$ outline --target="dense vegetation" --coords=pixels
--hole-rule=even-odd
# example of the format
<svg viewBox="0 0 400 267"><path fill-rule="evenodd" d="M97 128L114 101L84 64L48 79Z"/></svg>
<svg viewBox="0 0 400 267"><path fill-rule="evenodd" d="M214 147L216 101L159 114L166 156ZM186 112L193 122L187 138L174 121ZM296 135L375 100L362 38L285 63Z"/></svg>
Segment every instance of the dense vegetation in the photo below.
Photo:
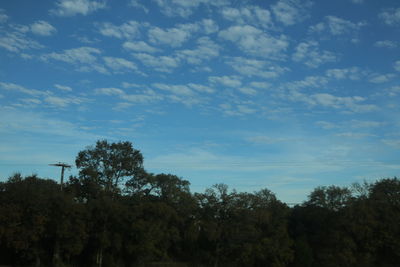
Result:
<svg viewBox="0 0 400 267"><path fill-rule="evenodd" d="M98 141L95 145L80 152L75 160L80 174L69 179L62 189L54 180L42 179L36 176L23 177L17 174L0 184L0 264L18 266L251 266L400 266L400 180L396 178L380 180L374 183L357 184L349 188L333 186L316 188L304 203L291 208L277 199L271 191L265 189L252 193L231 192L225 184L218 184L201 193L192 194L189 190L189 182L171 174L150 174L143 169L143 156L128 142L109 143L105 141Z"/></svg>

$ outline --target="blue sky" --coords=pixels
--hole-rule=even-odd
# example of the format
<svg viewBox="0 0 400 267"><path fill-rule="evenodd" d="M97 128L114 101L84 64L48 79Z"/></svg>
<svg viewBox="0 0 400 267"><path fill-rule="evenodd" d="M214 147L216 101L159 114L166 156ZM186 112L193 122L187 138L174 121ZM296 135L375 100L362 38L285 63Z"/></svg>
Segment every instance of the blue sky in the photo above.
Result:
<svg viewBox="0 0 400 267"><path fill-rule="evenodd" d="M152 172L169 172L189 180L193 191L200 191L216 183L224 183L240 191L252 191L267 187L282 200L289 202L301 202L314 187L321 185L349 185L354 182L400 175L400 82L400 4L398 0L348 0L326 1L291 0L265 1L207 0L130 0L113 1L65 0L49 1L12 0L0 2L0 178L4 179L16 171L59 179L59 169L47 165L59 161L73 164L77 152L99 139L131 141L144 155L146 169ZM66 174L77 174L73 168Z"/></svg>

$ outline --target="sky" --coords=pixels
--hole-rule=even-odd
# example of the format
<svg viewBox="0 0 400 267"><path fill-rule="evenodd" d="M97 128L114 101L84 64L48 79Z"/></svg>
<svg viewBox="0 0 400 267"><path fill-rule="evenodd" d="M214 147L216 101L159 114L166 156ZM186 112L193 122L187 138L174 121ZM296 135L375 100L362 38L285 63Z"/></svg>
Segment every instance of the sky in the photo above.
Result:
<svg viewBox="0 0 400 267"><path fill-rule="evenodd" d="M111 142L129 141L144 155L144 167L152 173L171 173L190 181L192 191L200 192L216 183L225 183L233 190L252 192L267 187L281 200L295 203L303 201L315 187L331 185L348 186L353 183L400 175L400 2L396 0L348 0L326 1L292 0L255 1L249 0L40 0L7 0L0 2L0 179L4 180L15 172L59 179L60 169L47 164L62 162L73 164L77 153L103 138ZM66 175L78 174L73 167Z"/></svg>

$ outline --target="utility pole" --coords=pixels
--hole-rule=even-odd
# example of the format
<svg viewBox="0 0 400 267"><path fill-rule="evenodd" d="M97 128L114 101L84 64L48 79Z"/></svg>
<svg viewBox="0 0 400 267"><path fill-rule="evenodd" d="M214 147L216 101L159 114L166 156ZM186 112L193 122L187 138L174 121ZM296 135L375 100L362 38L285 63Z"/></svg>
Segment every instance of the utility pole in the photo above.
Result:
<svg viewBox="0 0 400 267"><path fill-rule="evenodd" d="M61 167L61 177L60 181L61 185L61 192L63 189L63 184L64 176L64 172L65 168L71 168L72 166L68 164L59 162L60 163L53 164L49 164L50 166L54 166Z"/></svg>

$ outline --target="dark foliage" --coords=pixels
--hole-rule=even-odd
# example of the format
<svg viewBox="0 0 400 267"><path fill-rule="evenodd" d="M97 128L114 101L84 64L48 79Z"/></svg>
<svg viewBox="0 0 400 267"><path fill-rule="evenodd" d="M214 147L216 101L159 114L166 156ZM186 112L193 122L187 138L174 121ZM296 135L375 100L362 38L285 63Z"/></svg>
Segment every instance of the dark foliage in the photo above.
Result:
<svg viewBox="0 0 400 267"><path fill-rule="evenodd" d="M310 266L398 266L400 259L400 180L396 178L380 180L374 183L356 184L348 189L335 186L316 188L303 204L291 208L277 199L271 191L265 189L252 193L231 192L225 184L218 184L202 193L192 194L189 189L189 182L171 174L150 174L143 169L143 156L128 142L110 143L99 140L94 147L89 147L77 155L76 164L80 171L78 177L71 177L62 192L57 182L33 176L23 177L17 174L0 184L0 265L21 266L229 266Z"/></svg>

